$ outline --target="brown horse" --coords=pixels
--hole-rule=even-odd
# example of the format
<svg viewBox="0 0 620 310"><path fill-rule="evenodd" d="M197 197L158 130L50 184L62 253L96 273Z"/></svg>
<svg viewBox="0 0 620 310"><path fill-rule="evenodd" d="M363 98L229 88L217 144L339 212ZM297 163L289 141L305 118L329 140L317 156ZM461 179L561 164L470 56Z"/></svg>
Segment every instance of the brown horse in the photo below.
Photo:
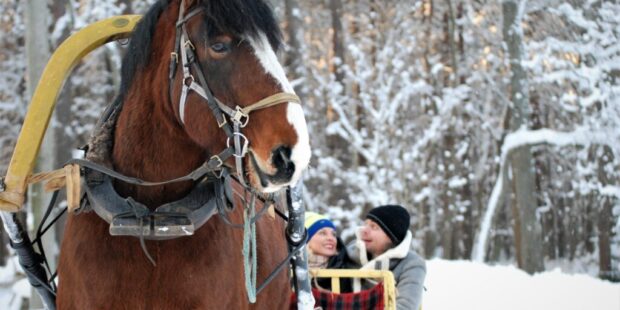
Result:
<svg viewBox="0 0 620 310"><path fill-rule="evenodd" d="M227 148L227 135L217 123L222 123L212 112L213 103L202 97L218 101L221 109L250 106L277 93L294 93L275 54L281 42L281 34L270 8L260 0L173 0L156 2L136 27L123 63L121 91L116 102L122 106L115 124L111 158L113 169L125 175L153 182L173 179L187 174ZM149 261L138 238L130 236L110 236L108 223L92 212L69 216L60 253L57 305L59 309L286 309L291 291L287 272L282 272L259 293L255 304L249 304L245 287L242 248L243 231L225 224L220 215L213 216L191 236L167 240L146 240L145 247L156 265ZM250 187L259 192L274 192L297 181L309 163L310 149L304 116L300 103L279 100L276 104L264 106L250 113L240 133L249 141L248 154L241 159L242 173ZM264 215L257 221L258 283L262 281L287 254L283 219ZM129 197L153 209L163 204L180 199L191 191L196 182L189 181L149 187L134 185L116 180L113 187L122 197ZM204 77L203 91L212 92L208 97L192 89L184 94L184 87ZM243 223L243 208L235 208L229 215L232 222ZM233 172L236 165L234 155L223 161ZM181 55L186 47L191 55ZM171 53L177 66L171 66ZM182 57L192 58L181 62Z"/></svg>

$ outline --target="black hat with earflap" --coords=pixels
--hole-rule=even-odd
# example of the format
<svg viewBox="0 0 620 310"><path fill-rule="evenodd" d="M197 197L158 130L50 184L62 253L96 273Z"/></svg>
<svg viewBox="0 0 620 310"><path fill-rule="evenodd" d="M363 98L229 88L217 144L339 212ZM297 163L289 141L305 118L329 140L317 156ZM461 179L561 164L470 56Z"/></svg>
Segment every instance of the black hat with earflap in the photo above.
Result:
<svg viewBox="0 0 620 310"><path fill-rule="evenodd" d="M405 238L410 225L410 216L408 211L403 207L399 205L383 205L370 210L365 219L369 219L377 223L391 240L395 246L401 243Z"/></svg>

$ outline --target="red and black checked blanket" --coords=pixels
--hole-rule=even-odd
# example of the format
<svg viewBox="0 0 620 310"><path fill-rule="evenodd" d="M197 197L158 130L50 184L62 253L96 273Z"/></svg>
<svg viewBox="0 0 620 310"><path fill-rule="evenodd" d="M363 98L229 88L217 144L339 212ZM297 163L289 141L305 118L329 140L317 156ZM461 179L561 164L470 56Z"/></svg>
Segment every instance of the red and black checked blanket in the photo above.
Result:
<svg viewBox="0 0 620 310"><path fill-rule="evenodd" d="M320 307L324 310L380 310L384 309L384 290L383 283L380 283L370 289L361 291L357 293L342 293L338 294L319 290L314 288L312 290L315 300L315 307ZM290 310L297 310L297 301L294 292L291 299L291 305Z"/></svg>

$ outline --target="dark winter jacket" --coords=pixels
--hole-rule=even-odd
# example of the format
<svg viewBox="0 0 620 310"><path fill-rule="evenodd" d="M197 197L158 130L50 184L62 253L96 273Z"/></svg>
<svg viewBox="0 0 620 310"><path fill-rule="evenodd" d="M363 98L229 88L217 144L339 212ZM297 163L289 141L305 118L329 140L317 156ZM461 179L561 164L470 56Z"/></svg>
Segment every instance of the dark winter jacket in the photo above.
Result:
<svg viewBox="0 0 620 310"><path fill-rule="evenodd" d="M412 234L408 231L405 238L401 243L369 261L365 246L358 232L356 242L348 247L349 256L355 262L363 266L359 269L391 270L395 277L397 296L396 300L397 306L397 310L418 310L421 304L423 287L426 271L425 261L418 254L411 250ZM364 289L369 288L376 284L369 281L364 281L361 285ZM358 290L360 285L360 281L354 281L354 291Z"/></svg>

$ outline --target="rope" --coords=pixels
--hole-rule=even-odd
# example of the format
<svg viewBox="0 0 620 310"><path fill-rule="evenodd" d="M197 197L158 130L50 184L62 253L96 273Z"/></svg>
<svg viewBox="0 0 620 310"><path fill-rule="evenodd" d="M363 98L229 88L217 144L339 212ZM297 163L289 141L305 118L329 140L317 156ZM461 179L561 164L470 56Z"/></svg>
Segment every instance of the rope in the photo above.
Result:
<svg viewBox="0 0 620 310"><path fill-rule="evenodd" d="M252 196L250 204L244 211L244 227L243 246L244 270L246 290L248 294L248 299L250 303L255 303L257 293L256 286L257 264L256 235L256 223L250 220L255 216L255 196Z"/></svg>

